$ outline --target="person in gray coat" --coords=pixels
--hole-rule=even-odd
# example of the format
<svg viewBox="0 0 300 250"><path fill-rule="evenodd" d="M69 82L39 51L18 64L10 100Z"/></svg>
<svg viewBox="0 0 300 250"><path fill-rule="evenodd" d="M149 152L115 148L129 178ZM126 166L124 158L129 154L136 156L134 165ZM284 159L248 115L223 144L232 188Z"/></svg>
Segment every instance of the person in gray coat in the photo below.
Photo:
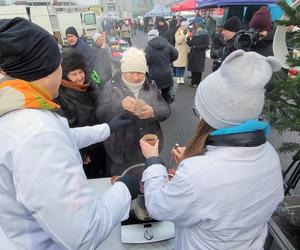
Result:
<svg viewBox="0 0 300 250"><path fill-rule="evenodd" d="M105 149L107 154L107 167L111 175L118 175L122 174L124 170L134 164L143 163L145 159L142 154L139 144L139 139L144 135L149 133L157 135L161 144L160 151L163 146L163 136L159 122L166 120L171 114L170 106L166 103L154 81L150 82L146 77L147 67L146 60L143 51L133 48L129 48L123 55L121 62L121 69L115 73L112 80L106 84L99 99L99 105L96 111L96 115L99 121L110 121L114 115L124 112L129 113L133 122L126 127L121 128L113 132L108 140L104 142Z"/></svg>

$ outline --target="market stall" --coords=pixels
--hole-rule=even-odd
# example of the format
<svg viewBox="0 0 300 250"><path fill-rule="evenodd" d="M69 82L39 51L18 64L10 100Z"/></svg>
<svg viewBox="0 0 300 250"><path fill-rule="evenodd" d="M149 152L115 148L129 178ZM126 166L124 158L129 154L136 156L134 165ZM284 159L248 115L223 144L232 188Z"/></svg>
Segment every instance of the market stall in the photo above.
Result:
<svg viewBox="0 0 300 250"><path fill-rule="evenodd" d="M171 12L170 8L168 8L165 6L161 4L157 4L153 9L145 14L144 17L156 17L160 16L164 17L171 16Z"/></svg>

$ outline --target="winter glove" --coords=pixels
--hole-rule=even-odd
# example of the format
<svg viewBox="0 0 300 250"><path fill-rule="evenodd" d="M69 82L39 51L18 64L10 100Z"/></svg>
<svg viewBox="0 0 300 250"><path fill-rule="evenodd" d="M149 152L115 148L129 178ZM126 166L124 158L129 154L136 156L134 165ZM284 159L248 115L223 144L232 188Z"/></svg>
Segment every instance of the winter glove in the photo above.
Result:
<svg viewBox="0 0 300 250"><path fill-rule="evenodd" d="M115 131L119 128L123 126L125 126L131 123L130 115L127 113L121 113L112 118L112 119L108 124L110 128L111 133Z"/></svg>
<svg viewBox="0 0 300 250"><path fill-rule="evenodd" d="M124 176L120 178L119 177L118 181L123 182L127 187L131 195L133 201L138 196L140 185L140 178L139 178L135 176Z"/></svg>

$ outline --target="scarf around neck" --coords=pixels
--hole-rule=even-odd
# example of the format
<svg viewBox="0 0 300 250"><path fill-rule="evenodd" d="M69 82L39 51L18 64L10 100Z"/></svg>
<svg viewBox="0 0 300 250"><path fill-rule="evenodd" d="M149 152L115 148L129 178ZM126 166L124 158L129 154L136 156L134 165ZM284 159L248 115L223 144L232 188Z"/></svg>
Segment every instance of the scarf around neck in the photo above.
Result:
<svg viewBox="0 0 300 250"><path fill-rule="evenodd" d="M135 98L137 98L138 97L139 93L142 88L145 81L145 79L140 83L130 83L127 81L122 77L122 81L123 80L125 84L132 93L134 94Z"/></svg>
<svg viewBox="0 0 300 250"><path fill-rule="evenodd" d="M52 110L56 110L60 108L60 106L51 100L53 99L49 92L42 88L34 84L18 79L10 79L0 83L0 117L14 110L25 109L37 109Z"/></svg>
<svg viewBox="0 0 300 250"><path fill-rule="evenodd" d="M269 135L270 133L270 125L266 122L255 120L248 120L236 126L226 128L222 128L214 131L209 135L219 135L234 134L239 133L250 132L259 131L259 130L263 131L265 135Z"/></svg>
<svg viewBox="0 0 300 250"><path fill-rule="evenodd" d="M89 85L90 84L80 84L76 83L66 80L63 79L61 82L61 85L67 88L76 90L82 92L86 92Z"/></svg>

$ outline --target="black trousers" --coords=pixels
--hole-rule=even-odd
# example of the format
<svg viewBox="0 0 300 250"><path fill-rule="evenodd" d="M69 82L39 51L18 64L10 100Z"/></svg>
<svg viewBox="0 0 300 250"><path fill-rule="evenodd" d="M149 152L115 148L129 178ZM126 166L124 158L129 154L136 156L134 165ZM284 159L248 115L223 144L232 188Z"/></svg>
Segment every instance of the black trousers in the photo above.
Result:
<svg viewBox="0 0 300 250"><path fill-rule="evenodd" d="M200 81L201 83L202 76L202 72L191 72L192 74L191 85L199 85Z"/></svg>
<svg viewBox="0 0 300 250"><path fill-rule="evenodd" d="M128 44L131 48L132 46L131 38L123 38Z"/></svg>
<svg viewBox="0 0 300 250"><path fill-rule="evenodd" d="M86 165L83 165L84 171L88 179L104 177L107 177L106 160L106 153L104 148L103 143L97 143L95 144L90 146L84 150L87 155L89 155L89 156L91 160L90 164Z"/></svg>
<svg viewBox="0 0 300 250"><path fill-rule="evenodd" d="M174 98L171 94L171 92L172 86L162 89L161 90L162 96L168 104L170 104L174 102Z"/></svg>

